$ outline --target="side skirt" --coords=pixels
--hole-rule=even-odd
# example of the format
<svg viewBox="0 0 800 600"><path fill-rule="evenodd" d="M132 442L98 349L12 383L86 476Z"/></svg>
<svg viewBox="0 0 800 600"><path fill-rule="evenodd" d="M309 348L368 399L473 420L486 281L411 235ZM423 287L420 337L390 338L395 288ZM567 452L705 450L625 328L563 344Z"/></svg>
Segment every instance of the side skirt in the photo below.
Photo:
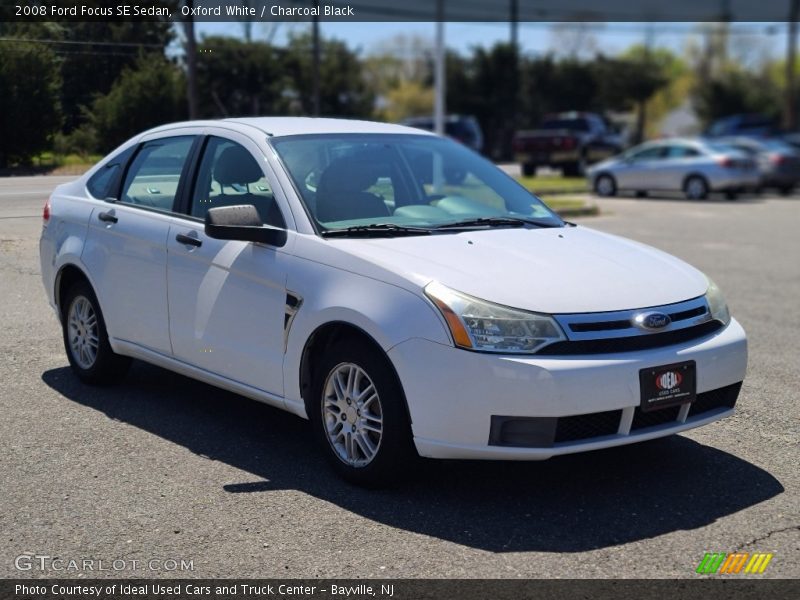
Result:
<svg viewBox="0 0 800 600"><path fill-rule="evenodd" d="M197 367L142 346L135 343L119 339L112 339L110 342L115 352L155 365L191 378L263 403L297 414L297 411L286 405L284 398ZM306 416L302 414L298 416Z"/></svg>

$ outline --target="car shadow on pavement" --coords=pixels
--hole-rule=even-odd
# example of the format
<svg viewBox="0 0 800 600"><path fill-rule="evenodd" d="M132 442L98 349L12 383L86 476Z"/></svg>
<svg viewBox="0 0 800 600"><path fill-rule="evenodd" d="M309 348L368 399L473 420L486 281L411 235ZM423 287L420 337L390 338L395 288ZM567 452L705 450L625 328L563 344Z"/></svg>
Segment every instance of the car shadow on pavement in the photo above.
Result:
<svg viewBox="0 0 800 600"><path fill-rule="evenodd" d="M90 387L81 383L67 367L46 371L41 377L48 386L70 400L104 413L111 419L127 423L203 456L253 474L253 478L221 487L233 494L268 494L274 490L297 489L381 524L493 552L580 552L658 536L674 531L698 528L780 494L784 487L768 472L733 455L680 436L624 447L556 458L542 462L423 461L410 480L392 489L364 490L341 481L329 468L319 449L313 444L309 423L290 414L146 364L136 361L126 381L117 387Z"/></svg>

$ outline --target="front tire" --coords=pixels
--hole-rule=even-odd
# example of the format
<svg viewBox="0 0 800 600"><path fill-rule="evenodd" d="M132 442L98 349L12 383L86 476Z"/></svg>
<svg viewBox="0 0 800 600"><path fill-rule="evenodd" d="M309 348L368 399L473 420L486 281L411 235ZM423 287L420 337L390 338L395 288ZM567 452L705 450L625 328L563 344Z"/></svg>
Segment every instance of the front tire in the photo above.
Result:
<svg viewBox="0 0 800 600"><path fill-rule="evenodd" d="M329 461L338 474L350 482L367 487L379 487L398 479L417 458L402 390L386 357L365 343L350 339L342 339L327 350L315 370L311 390L310 417L313 423L315 434Z"/></svg>
<svg viewBox="0 0 800 600"><path fill-rule="evenodd" d="M116 382L122 379L130 368L131 359L114 353L109 343L103 316L96 297L90 285L83 280L72 285L64 296L62 319L62 333L67 356L74 373L86 384L107 384Z"/></svg>
<svg viewBox="0 0 800 600"><path fill-rule="evenodd" d="M595 179L594 188L596 194L603 197L611 197L616 195L617 189L616 181L612 175L605 173L600 175Z"/></svg>

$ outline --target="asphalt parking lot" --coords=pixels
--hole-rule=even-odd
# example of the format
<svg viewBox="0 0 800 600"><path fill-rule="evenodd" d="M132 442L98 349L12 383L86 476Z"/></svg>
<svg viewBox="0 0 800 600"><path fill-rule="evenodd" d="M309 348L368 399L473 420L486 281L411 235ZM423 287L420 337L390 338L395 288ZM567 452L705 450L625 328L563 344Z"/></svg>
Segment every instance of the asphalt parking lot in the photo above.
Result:
<svg viewBox="0 0 800 600"><path fill-rule="evenodd" d="M755 197L734 202L649 199L600 199L603 215L581 223L643 241L688 260L715 278L750 337L750 366L735 417L665 440L536 463L425 463L415 480L395 490L366 491L346 485L333 475L311 443L310 428L301 419L154 367L137 362L123 385L111 388L86 388L69 372L56 319L47 304L39 275L38 248L41 209L50 189L63 178L0 179L0 311L2 324L0 374L0 576L78 576L76 572L17 571L14 558L24 553L78 560L192 560L193 571L104 571L93 575L124 576L271 577L698 577L694 572L705 552L759 551L775 553L764 577L800 577L800 409L800 198Z"/></svg>

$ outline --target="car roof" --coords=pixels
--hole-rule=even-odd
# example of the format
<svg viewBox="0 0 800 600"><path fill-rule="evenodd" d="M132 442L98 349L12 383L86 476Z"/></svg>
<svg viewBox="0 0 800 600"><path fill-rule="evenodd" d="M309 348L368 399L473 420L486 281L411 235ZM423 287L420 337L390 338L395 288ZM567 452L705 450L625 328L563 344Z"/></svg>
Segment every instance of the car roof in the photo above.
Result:
<svg viewBox="0 0 800 600"><path fill-rule="evenodd" d="M642 149L678 144L686 145L696 147L704 145L703 141L696 138L678 137L672 137L668 138L665 138L647 141L633 147Z"/></svg>
<svg viewBox="0 0 800 600"><path fill-rule="evenodd" d="M251 132L255 128L272 137L278 137L294 135L330 134L339 133L400 134L427 135L434 134L418 129L401 125L362 120L309 117L247 117L216 120L190 121L170 124L151 129L148 133L153 133L188 126L222 126L237 129L243 132Z"/></svg>

